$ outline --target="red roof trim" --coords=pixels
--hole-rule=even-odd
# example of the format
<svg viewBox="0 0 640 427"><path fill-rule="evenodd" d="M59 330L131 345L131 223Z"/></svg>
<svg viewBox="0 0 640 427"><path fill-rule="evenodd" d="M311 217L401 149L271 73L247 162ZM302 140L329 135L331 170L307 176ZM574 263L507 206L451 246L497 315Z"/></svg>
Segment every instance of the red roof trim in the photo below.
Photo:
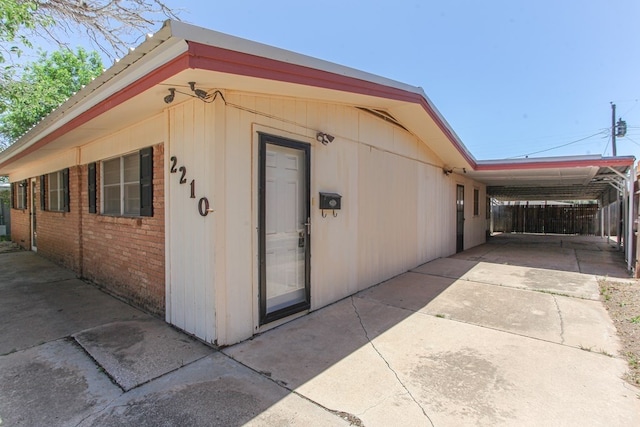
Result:
<svg viewBox="0 0 640 427"><path fill-rule="evenodd" d="M613 167L626 166L632 166L635 160L633 157L611 157L591 160L587 159L564 160L558 161L543 161L519 162L489 163L478 163L475 169L477 171L490 171L511 170L520 169L518 170L539 169L566 168L579 167L588 167L592 166L605 167L609 166Z"/></svg>
<svg viewBox="0 0 640 427"><path fill-rule="evenodd" d="M408 102L418 102L420 97L415 93L367 81L295 64L284 62L277 60L194 42L189 42L189 51L192 55L190 64L192 68L203 69L285 82L350 92Z"/></svg>
<svg viewBox="0 0 640 427"><path fill-rule="evenodd" d="M360 79L317 69L217 47L189 41L189 50L193 55L190 63L192 68L196 68L241 75L342 91L419 104L427 113L453 145L471 166L475 168L476 161L461 144L449 128L421 94Z"/></svg>

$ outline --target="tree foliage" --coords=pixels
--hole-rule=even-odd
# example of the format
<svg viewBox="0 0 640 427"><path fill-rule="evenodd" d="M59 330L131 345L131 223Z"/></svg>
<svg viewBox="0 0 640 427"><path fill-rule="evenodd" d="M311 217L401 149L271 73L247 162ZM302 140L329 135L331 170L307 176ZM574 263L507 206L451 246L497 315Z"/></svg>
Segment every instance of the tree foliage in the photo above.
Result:
<svg viewBox="0 0 640 427"><path fill-rule="evenodd" d="M167 18L177 19L176 14L161 0L0 0L0 61L4 61L13 54L19 54L23 47L31 47L31 39L40 38L63 47L69 47L69 40L85 40L109 57L124 55L129 45L134 43L152 27Z"/></svg>
<svg viewBox="0 0 640 427"><path fill-rule="evenodd" d="M0 139L6 143L17 139L48 114L94 78L102 73L103 67L102 62L97 52L88 52L82 48L78 48L76 52L65 49L48 54L44 52L40 53L38 61L26 64L19 75L0 84Z"/></svg>
<svg viewBox="0 0 640 427"><path fill-rule="evenodd" d="M29 40L19 34L22 28L34 29L36 21L32 14L36 9L36 4L29 2L17 2L14 0L0 0L0 41L5 41L12 42L19 38L22 43L29 44Z"/></svg>
<svg viewBox="0 0 640 427"><path fill-rule="evenodd" d="M130 45L135 43L155 25L167 18L177 19L175 13L165 5L163 0L0 0L0 64L0 97L0 150L25 132L94 77L100 74L103 68L98 54L81 49L73 50L77 45L91 46L101 51L107 57L112 59L125 53ZM40 52L36 61L25 65L18 62L18 58L24 50L33 48L40 39L62 49L49 55Z"/></svg>

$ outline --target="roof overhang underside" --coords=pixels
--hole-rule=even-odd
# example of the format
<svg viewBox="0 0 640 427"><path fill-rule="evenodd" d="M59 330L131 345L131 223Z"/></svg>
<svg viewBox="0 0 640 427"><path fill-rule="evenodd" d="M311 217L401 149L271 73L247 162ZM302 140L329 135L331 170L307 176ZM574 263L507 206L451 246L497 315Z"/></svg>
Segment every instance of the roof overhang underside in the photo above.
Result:
<svg viewBox="0 0 640 427"><path fill-rule="evenodd" d="M562 200L601 200L603 195L612 188L620 190L625 187L625 177L633 166L635 158L631 157L621 157L605 158L598 156L582 156L580 157L560 157L541 159L528 159L523 161L479 162L476 170L468 172L471 177L487 185L487 196L503 201Z"/></svg>

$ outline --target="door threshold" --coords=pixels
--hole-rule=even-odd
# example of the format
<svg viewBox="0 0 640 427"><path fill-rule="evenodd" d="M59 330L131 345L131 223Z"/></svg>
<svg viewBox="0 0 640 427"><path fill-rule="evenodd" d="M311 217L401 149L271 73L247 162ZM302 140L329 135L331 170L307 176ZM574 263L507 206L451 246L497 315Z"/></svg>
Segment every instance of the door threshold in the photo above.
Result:
<svg viewBox="0 0 640 427"><path fill-rule="evenodd" d="M294 320L301 317L305 316L310 313L310 309L306 309L283 318L278 319L266 324L259 326L256 333L262 333L277 327Z"/></svg>

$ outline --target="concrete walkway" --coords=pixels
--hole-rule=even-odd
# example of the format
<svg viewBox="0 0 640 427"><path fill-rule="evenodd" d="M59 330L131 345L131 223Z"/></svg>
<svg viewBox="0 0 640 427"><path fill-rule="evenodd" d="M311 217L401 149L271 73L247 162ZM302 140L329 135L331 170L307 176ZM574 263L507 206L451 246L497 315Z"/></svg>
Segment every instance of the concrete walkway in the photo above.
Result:
<svg viewBox="0 0 640 427"><path fill-rule="evenodd" d="M449 258L435 260L362 292L249 340L218 352L75 278L72 274L29 252L0 252L0 426L32 426L283 425L450 426L479 425L640 426L640 392L620 379L627 365L618 355L619 345L612 322L600 302L596 276L625 278L626 274L620 254L598 238L511 236L493 237L489 243Z"/></svg>

